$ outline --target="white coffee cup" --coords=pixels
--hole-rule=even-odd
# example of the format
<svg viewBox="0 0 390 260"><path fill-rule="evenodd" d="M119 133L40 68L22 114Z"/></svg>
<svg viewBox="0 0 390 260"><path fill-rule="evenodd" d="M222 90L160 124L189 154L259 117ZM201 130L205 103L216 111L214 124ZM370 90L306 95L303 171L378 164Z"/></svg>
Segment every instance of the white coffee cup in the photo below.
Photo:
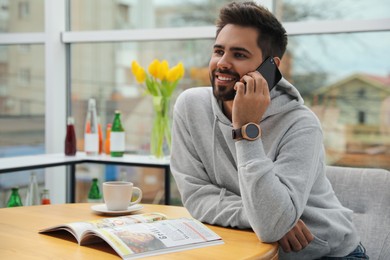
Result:
<svg viewBox="0 0 390 260"><path fill-rule="evenodd" d="M140 202L142 198L142 191L137 187L132 187L134 186L132 182L118 181L103 182L103 195L104 201L108 210L113 211L121 211L126 210L130 206L136 204ZM132 199L134 189L138 193L138 197L135 201L131 201Z"/></svg>

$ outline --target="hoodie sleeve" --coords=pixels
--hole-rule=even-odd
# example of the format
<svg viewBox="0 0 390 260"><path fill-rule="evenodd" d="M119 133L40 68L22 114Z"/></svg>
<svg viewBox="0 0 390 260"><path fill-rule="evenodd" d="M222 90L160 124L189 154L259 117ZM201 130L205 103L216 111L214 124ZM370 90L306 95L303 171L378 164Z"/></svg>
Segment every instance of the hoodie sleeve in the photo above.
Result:
<svg viewBox="0 0 390 260"><path fill-rule="evenodd" d="M243 140L236 142L238 166L239 182L243 204L250 223L253 229L261 240L265 242L272 242L277 241L283 237L295 224L303 213L310 193L318 174L323 166L322 132L316 121L310 117L300 120L300 124L296 124L291 126L280 141L278 154L276 160L273 162L266 156L263 145L262 140L250 141Z"/></svg>
<svg viewBox="0 0 390 260"><path fill-rule="evenodd" d="M239 228L251 228L247 218L242 204L242 200L240 196L224 188L217 186L213 180L211 180L205 169L193 144L194 140L190 133L188 123L182 115L185 114L185 95L183 95L176 101L173 120L172 135L171 171L174 177L182 198L183 204L189 211L193 217L203 222L224 226L229 226Z"/></svg>

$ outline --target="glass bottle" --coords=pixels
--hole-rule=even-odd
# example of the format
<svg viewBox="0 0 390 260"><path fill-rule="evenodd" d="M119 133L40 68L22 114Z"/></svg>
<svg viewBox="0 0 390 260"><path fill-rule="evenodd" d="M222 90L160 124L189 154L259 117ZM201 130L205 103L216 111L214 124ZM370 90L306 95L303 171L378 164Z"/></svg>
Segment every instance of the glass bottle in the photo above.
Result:
<svg viewBox="0 0 390 260"><path fill-rule="evenodd" d="M7 203L7 207L14 207L23 206L21 199L19 194L18 187L13 187L12 190L10 197Z"/></svg>
<svg viewBox="0 0 390 260"><path fill-rule="evenodd" d="M85 130L84 143L84 150L87 155L97 155L99 151L99 142L98 125L96 107L96 103L95 99L90 98L88 104L88 110L86 118Z"/></svg>
<svg viewBox="0 0 390 260"><path fill-rule="evenodd" d="M103 150L103 137L101 125L99 116L98 118L98 131L99 145L99 149L98 153L101 154L102 154Z"/></svg>
<svg viewBox="0 0 390 260"><path fill-rule="evenodd" d="M44 189L42 193L41 200L41 204L43 205L47 205L51 204L49 191L48 189Z"/></svg>
<svg viewBox="0 0 390 260"><path fill-rule="evenodd" d="M88 202L91 203L98 203L102 202L102 196L100 192L98 180L98 178L94 178L93 177L92 182L88 195Z"/></svg>
<svg viewBox="0 0 390 260"><path fill-rule="evenodd" d="M30 180L29 189L26 198L25 205L27 206L36 205L40 205L40 197L39 193L37 180L36 173L34 172L32 172L30 176Z"/></svg>
<svg viewBox="0 0 390 260"><path fill-rule="evenodd" d="M67 128L65 142L65 155L70 156L74 156L76 153L76 142L77 142L76 138L74 125L74 121L73 117L68 117L67 120Z"/></svg>
<svg viewBox="0 0 390 260"><path fill-rule="evenodd" d="M105 152L105 154L110 155L110 140L111 128L111 124L107 124L106 129L106 136L104 148Z"/></svg>
<svg viewBox="0 0 390 260"><path fill-rule="evenodd" d="M119 110L115 110L115 117L111 128L110 141L110 153L112 157L122 157L124 153L125 147L125 134L124 129L121 122L121 113Z"/></svg>

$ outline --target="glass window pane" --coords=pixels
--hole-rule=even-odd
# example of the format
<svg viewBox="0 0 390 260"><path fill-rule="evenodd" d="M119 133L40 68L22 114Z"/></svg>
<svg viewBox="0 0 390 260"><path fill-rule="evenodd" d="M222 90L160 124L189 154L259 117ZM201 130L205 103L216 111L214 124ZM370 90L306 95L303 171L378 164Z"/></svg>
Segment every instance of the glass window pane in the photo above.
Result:
<svg viewBox="0 0 390 260"><path fill-rule="evenodd" d="M232 1L224 0L196 0L147 0L107 1L103 0L89 1L85 1L71 0L71 29L75 31L86 30L102 30L125 29L157 28L168 27L178 27L197 26L214 25L220 8L227 3Z"/></svg>
<svg viewBox="0 0 390 260"><path fill-rule="evenodd" d="M44 153L45 131L45 114L44 59L44 47L41 45L16 45L8 46L0 45L0 158ZM29 171L24 171L7 174L0 174L0 207L5 206L12 187L18 185L23 204L29 181ZM40 187L44 187L44 170L38 168L36 171Z"/></svg>
<svg viewBox="0 0 390 260"><path fill-rule="evenodd" d="M300 36L290 37L288 53L284 58L283 74L290 79L303 95L306 103L318 116L323 126L328 163L338 165L361 167L380 167L390 169L390 66L388 62L390 54L387 50L390 43L390 33L385 31L380 33L363 33L345 34Z"/></svg>
<svg viewBox="0 0 390 260"><path fill-rule="evenodd" d="M0 157L11 155L31 154L33 150L43 152L44 142L44 120L45 106L44 67L44 49L42 45L20 45L4 46L0 46L0 150Z"/></svg>
<svg viewBox="0 0 390 260"><path fill-rule="evenodd" d="M199 85L209 85L207 68L213 41L209 40L193 40L191 41L174 41L130 43L82 44L72 44L72 112L76 122L75 127L78 140L78 149L83 151L83 132L88 99L92 97L96 98L98 114L103 128L108 123L112 123L114 112L118 108L122 113L122 120L126 133L126 148L127 152L149 154L149 149L153 115L152 100L150 96L145 96L143 87L137 83L129 68L133 59L146 69L153 59L167 60L171 67L182 61L186 70L184 78L180 82L173 96L173 103L178 93L184 89Z"/></svg>
<svg viewBox="0 0 390 260"><path fill-rule="evenodd" d="M19 0L15 1L0 0L0 32L9 32L13 33L26 32L39 32L44 31L44 0Z"/></svg>
<svg viewBox="0 0 390 260"><path fill-rule="evenodd" d="M389 141L390 121L389 103L390 91L388 74L390 66L386 61L390 59L390 54L386 50L390 43L390 35L387 31L379 33L362 33L302 36L290 37L288 52L283 59L282 71L285 77L296 85L304 97L306 103L319 117L324 129L325 143L328 156L328 163L349 166L390 168L390 139ZM167 59L171 65L183 60L186 70L185 78L181 81L177 95L182 89L202 85L209 85L208 64L213 40L193 40L191 41L178 41L102 44L78 44L72 46L72 86L73 112L77 122L76 126L79 139L83 138L84 117L88 98L93 97L97 98L100 117L103 125L111 123L115 109L123 110L126 132L127 150L136 153L149 153L149 144L153 113L150 96L142 96L142 89L136 82L130 71L130 62L135 59L146 68L154 58ZM79 150L82 150L82 140L79 144Z"/></svg>
<svg viewBox="0 0 390 260"><path fill-rule="evenodd" d="M275 14L285 22L316 20L331 20L372 19L381 19L390 17L390 2L386 0L308 0L275 0Z"/></svg>
<svg viewBox="0 0 390 260"><path fill-rule="evenodd" d="M147 68L153 59L167 60L172 66L182 61L185 67L185 76L180 82L176 91L173 96L173 102L181 91L194 86L209 85L208 70L208 65L213 40L194 40L192 41L174 41L127 43L81 44L72 44L72 77L71 81L72 87L72 113L75 118L75 122L78 150L83 150L84 128L88 99L93 96L97 101L97 111L104 130L107 123L112 123L114 116L114 110L119 109L122 113L122 121L126 134L126 153L150 154L150 143L153 118L152 100L150 96L144 96L142 86L136 83L135 79L130 70L130 65L133 60L137 60L142 67ZM162 174L160 170L146 169L138 170L127 167L106 166L101 175L108 179L114 176L119 179L123 179L122 175L127 173L129 178L143 187L145 194L143 200L155 203L161 202L162 190L160 186ZM171 196L173 203L180 204L180 196L174 184L172 184ZM78 202L83 194L78 190ZM94 167L91 171L96 175L98 170ZM103 130L104 140L107 133Z"/></svg>

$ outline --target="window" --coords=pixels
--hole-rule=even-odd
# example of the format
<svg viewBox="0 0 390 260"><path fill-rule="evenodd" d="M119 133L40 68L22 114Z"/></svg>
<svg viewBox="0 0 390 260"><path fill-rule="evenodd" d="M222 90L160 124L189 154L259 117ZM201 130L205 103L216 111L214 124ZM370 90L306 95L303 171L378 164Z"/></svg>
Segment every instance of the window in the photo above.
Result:
<svg viewBox="0 0 390 260"><path fill-rule="evenodd" d="M29 49L33 50L33 56L27 55L19 50L26 48L19 45L2 45L0 50L4 55L0 55L0 157L18 156L44 153L45 135L45 94L44 73L42 69L44 65L43 45L29 45ZM24 199L26 192L29 179L29 172L24 171L7 174L0 174L0 183L2 184L0 190L0 208L6 204L9 194L8 192L13 185L19 186L21 195ZM44 178L44 170L39 169L34 172L36 172L42 185Z"/></svg>
<svg viewBox="0 0 390 260"><path fill-rule="evenodd" d="M35 32L40 32L44 31L44 21L45 17L44 12L44 8L45 0L0 0L0 32L5 33L15 33L24 32L28 33Z"/></svg>
<svg viewBox="0 0 390 260"><path fill-rule="evenodd" d="M297 21L332 20L361 20L390 18L389 7L389 3L385 0L345 0L341 1L337 0L275 0L275 14L280 17L282 21L287 22Z"/></svg>
<svg viewBox="0 0 390 260"><path fill-rule="evenodd" d="M364 98L366 95L366 90L365 89L362 89L358 90L358 97L360 98Z"/></svg>
<svg viewBox="0 0 390 260"><path fill-rule="evenodd" d="M130 23L129 18L130 20L130 9L129 5L123 4L118 4L118 8L117 23L116 27L119 28L129 28Z"/></svg>
<svg viewBox="0 0 390 260"><path fill-rule="evenodd" d="M359 124L365 124L365 120L366 114L364 111L359 111L358 114L358 120Z"/></svg>
<svg viewBox="0 0 390 260"><path fill-rule="evenodd" d="M18 5L18 18L21 20L27 18L30 14L30 7L29 2L23 1L24 2L19 2Z"/></svg>
<svg viewBox="0 0 390 260"><path fill-rule="evenodd" d="M76 134L83 139L83 127L88 99L92 97L97 99L97 109L103 126L112 122L115 110L119 109L122 113L122 122L126 131L127 143L126 149L132 153L149 153L149 146L153 114L151 98L143 95L144 88L136 82L134 77L131 73L130 65L132 60L136 60L146 69L153 59L166 59L172 65L182 61L186 69L185 78L180 82L176 95L185 89L195 86L209 84L207 68L213 42L212 40L190 40L186 41L160 41L136 43L109 43L87 44L72 44L72 101L73 113L76 123Z"/></svg>
<svg viewBox="0 0 390 260"><path fill-rule="evenodd" d="M22 86L26 87L30 84L31 80L30 69L28 68L21 68L20 70L19 68L18 78L19 84Z"/></svg>
<svg viewBox="0 0 390 260"><path fill-rule="evenodd" d="M322 124L328 164L364 167L381 167L389 169L390 142L388 136L390 125L388 118L390 89L389 84L390 54L387 50L390 45L389 12L390 2L385 0L308 0L273 0L257 2L271 3L270 7L290 31L288 52L283 59L283 75L295 85L304 97L306 105L316 113ZM118 108L127 114L125 123L131 134L128 138L128 150L134 153L147 153L151 120L150 100L142 95L129 70L131 61L136 58L142 66L147 66L153 58L166 59L172 64L182 60L186 69L186 76L181 82L179 92L186 88L209 84L207 68L214 36L214 22L220 8L230 0L148 0L94 1L60 0L61 4L68 1L70 8L70 31L63 34L80 33L82 40L73 38L64 43L70 45L70 80L69 99L72 105L68 109L76 118L77 137L82 141L82 131L87 98L96 97L102 124L110 123L114 109ZM51 86L45 86L45 49L53 43L43 41L34 44L30 42L31 33L44 31L45 7L53 1L35 0L24 0L12 1L0 0L0 32L21 33L23 39L10 46L5 36L0 39L0 157L39 153L45 150L45 93ZM191 39L169 38L160 29L179 30L181 26L191 34L199 28L211 29L203 35L196 33ZM98 33L103 30L130 30L139 38L123 40L116 38L118 31ZM139 33L138 29L157 29L158 40L151 40ZM101 40L92 42L88 31L93 31ZM61 66L66 60L55 60L59 65L53 71L66 69ZM129 170L129 175L138 176L137 170ZM338 24L347 29L340 34ZM359 31L359 25L364 27L363 33ZM299 33L295 32L294 26L299 27ZM26 125L35 127L32 132ZM316 27L323 22L324 27ZM321 29L327 27L329 33ZM372 149L381 152L372 153ZM331 26L333 21L338 26Z"/></svg>
<svg viewBox="0 0 390 260"><path fill-rule="evenodd" d="M71 0L71 27L73 31L98 30L133 29L150 28L179 27L214 25L215 19L221 6L232 1L226 0L200 0L196 1L188 0L165 0L121 1L87 1ZM244 0L238 1L243 2Z"/></svg>

